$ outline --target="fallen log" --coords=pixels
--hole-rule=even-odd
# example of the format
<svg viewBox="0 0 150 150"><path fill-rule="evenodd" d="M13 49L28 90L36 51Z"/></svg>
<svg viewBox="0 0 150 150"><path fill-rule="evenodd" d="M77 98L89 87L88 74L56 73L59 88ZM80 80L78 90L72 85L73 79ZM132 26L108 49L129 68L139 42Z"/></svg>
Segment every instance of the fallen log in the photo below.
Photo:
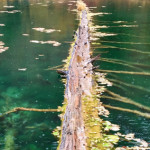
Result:
<svg viewBox="0 0 150 150"><path fill-rule="evenodd" d="M100 108L101 104L96 97L96 88L97 84L94 80L93 72L94 66L93 68L92 62L96 60L100 56L94 57L96 58L91 59L90 52L89 29L89 24L87 10L85 9L81 11L81 19L79 27L76 33L76 39L71 49L69 58L68 63L64 69L64 70L68 70L67 73L66 87L65 94L65 98L64 102L66 107L62 120L62 127L58 149L61 150L90 150L95 147L101 149L101 150L105 149L102 133L102 125L101 121L102 121L99 117L99 112L98 107ZM96 144L97 139L100 141Z"/></svg>

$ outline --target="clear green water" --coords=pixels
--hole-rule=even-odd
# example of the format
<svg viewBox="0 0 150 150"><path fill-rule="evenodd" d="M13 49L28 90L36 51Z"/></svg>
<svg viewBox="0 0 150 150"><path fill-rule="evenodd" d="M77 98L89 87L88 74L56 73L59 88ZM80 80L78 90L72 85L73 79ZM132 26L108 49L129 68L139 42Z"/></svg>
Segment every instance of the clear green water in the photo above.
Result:
<svg viewBox="0 0 150 150"><path fill-rule="evenodd" d="M64 99L63 97L64 91L64 86L56 71L48 71L47 69L54 66L61 65L63 60L67 58L70 45L64 41L71 41L73 32L77 27L78 23L76 19L76 15L72 12L68 10L69 7L67 2L62 3L50 1L33 1L23 0L21 1L16 0L12 1L0 1L0 11L4 10L8 11L19 10L22 12L14 13L0 13L0 24L6 24L0 27L0 34L4 34L4 36L0 37L0 41L5 42L5 47L9 47L9 49L2 53L0 53L0 112L2 113L10 110L15 107L19 107L46 108L56 108L61 105ZM13 129L14 133L13 136L15 143L14 149L29 150L43 150L56 149L57 145L56 139L52 136L51 132L56 126L60 125L60 120L57 113L21 112L22 113L12 114L7 117L1 119L0 124L0 149L4 149L5 141L7 141L6 136L9 131ZM30 40L47 41L56 41L62 44L56 47L50 44L45 44L31 43ZM61 32L45 33L36 31L31 28L38 28L39 27L50 29L62 30ZM6 5L15 6L15 8L2 8ZM29 34L29 36L24 36L21 34ZM26 69L26 71L17 69ZM41 6L45 4L48 6ZM10 147L9 150L13 150Z"/></svg>
<svg viewBox="0 0 150 150"><path fill-rule="evenodd" d="M40 0L36 1L20 0L22 1L14 0L10 1L0 1L0 11L6 11L19 10L22 12L12 13L0 13L0 24L5 24L5 26L0 26L0 34L4 34L4 36L0 36L0 41L5 42L5 46L10 48L0 54L0 112L3 113L15 107L53 108L57 108L63 102L64 86L60 78L55 71L48 71L47 68L63 64L62 60L68 56L68 51L70 44L64 41L72 41L73 30L76 30L78 23L76 19L76 14L70 10L74 6L68 5L68 1L46 1ZM101 61L97 61L96 64L100 65L100 68L106 70L117 70L142 72L150 72L150 37L149 32L150 14L150 2L145 0L142 1L138 0L133 1L129 0L125 1L121 0L98 0L92 1L87 1L88 6L97 6L97 8L91 11L96 12L106 12L111 14L99 16L95 16L93 21L95 25L107 26L107 28L102 28L98 31L109 34L112 33L116 36L109 36L101 37L99 41L103 45L119 47L117 48L99 48L95 49L95 54L102 53L101 58L116 59L124 62L119 64ZM57 113L19 112L0 119L0 149L8 148L10 150L16 149L27 150L55 150L57 146L57 140L51 135L51 131L57 126L61 124ZM115 86L107 88L110 90L120 95L131 99L142 104L150 107L150 76L120 74L108 73L107 77L110 79L117 80L116 84L121 86L117 87ZM111 122L121 125L121 133L135 133L136 137L150 142L149 131L150 133L150 123L149 119L125 112L110 110L110 117L108 118ZM134 106L107 99L101 99L105 104L143 111ZM45 41L56 41L62 44L56 47L50 44L31 43L30 40ZM50 29L62 30L60 32L46 33L33 30L32 28L37 28L39 27ZM5 5L9 5L16 6L13 8L4 8ZM28 36L24 36L21 34L28 34ZM138 88L139 86L144 89ZM132 86L127 86L128 84Z"/></svg>
<svg viewBox="0 0 150 150"><path fill-rule="evenodd" d="M96 65L100 65L100 68L106 70L112 70L140 72L150 72L150 30L149 26L150 20L150 1L130 0L125 1L121 0L102 0L98 3L99 7L96 9L94 9L94 12L100 12L111 13L104 15L100 16L96 16L93 21L95 25L106 26L106 28L102 28L98 31L107 34L117 34L113 36L108 36L102 37L96 42L100 42L102 48L96 48L95 51L95 55L100 52L108 52L106 53L102 53L101 56L102 58L106 58L106 60L118 60L121 64L103 61L98 61ZM115 80L114 86L107 88L111 91L120 95L131 99L137 102L146 106L150 107L150 76L138 75L122 74L108 73L107 76L108 79ZM108 119L112 122L121 125L121 132L126 134L131 133L135 133L135 137L143 139L150 143L150 135L149 137L150 129L150 120L133 114L110 109L110 115ZM135 106L128 104L115 101L108 99L101 99L103 103L118 107L127 108L133 110L138 110L147 113L146 111L140 109ZM116 48L103 48L105 46L112 46ZM108 95L105 92L104 95Z"/></svg>

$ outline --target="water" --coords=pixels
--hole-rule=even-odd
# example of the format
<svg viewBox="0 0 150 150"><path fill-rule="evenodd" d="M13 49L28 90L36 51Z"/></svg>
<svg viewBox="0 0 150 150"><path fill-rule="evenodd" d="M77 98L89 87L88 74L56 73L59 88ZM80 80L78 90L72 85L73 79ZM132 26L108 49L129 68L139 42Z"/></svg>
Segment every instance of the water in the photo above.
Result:
<svg viewBox="0 0 150 150"><path fill-rule="evenodd" d="M4 24L6 26L0 26L0 34L4 34L0 39L6 45L3 47L9 47L9 49L1 53L0 54L0 107L1 113L8 111L15 107L47 108L56 108L62 105L64 90L64 86L55 70L49 71L48 68L62 64L62 60L66 59L70 45L64 41L71 41L73 32L77 28L78 22L74 13L75 12L68 11L69 7L67 2L61 3L53 1L26 1L28 0L20 1L16 0L14 1L0 1L0 11L9 11L18 10L21 12L11 13L5 12L0 14L0 24ZM0 131L1 135L0 141L1 139L0 149L4 149L4 145L7 143L5 139L9 139L7 135L11 129L11 131L13 130L11 137L14 138L11 146L7 146L15 149L30 150L45 150L56 149L57 145L57 139L52 136L52 131L56 126L60 125L60 120L57 113L22 112L12 114L5 118L2 118L0 123L1 127ZM32 43L31 40L42 41L56 41L62 44L59 46L54 46L51 44ZM40 28L61 30L59 32L47 33L34 30L31 28ZM14 6L14 8L5 8L2 6L8 6Z"/></svg>
<svg viewBox="0 0 150 150"><path fill-rule="evenodd" d="M5 1L0 1L0 11L12 11L12 13L4 12L0 14L0 24L5 24L0 26L0 34L3 34L0 39L6 45L2 48L6 50L0 53L0 107L1 113L8 111L15 107L50 108L57 108L63 102L64 86L56 72L52 70L47 70L48 68L62 64L62 60L68 56L68 52L70 45L67 41L72 41L72 37L73 31L77 29L78 23L75 12L69 11L75 7L67 3L75 5L73 2L63 1L24 0L18 1L19 0ZM116 0L112 1L110 0L92 1L87 1L88 6L99 6L91 12L106 12L101 16L95 16L93 19L94 24L102 27L97 31L107 34L114 34L114 36L105 36L100 38L96 43L101 43L101 49L99 45L93 45L95 55L101 53L101 58L106 58L105 61L97 61L95 65L100 65L100 69L109 70L113 70L143 72L149 72L150 64L149 58L150 54L149 50L150 46L149 24L150 2L145 0L142 1L138 0L130 1ZM1 119L0 126L0 149L8 148L27 150L54 150L57 146L57 139L52 136L50 132L60 124L60 120L57 113L23 112L15 113ZM150 106L150 77L142 75L135 75L108 73L107 78L114 81L115 85L107 89L122 96L127 97L146 106ZM120 124L122 133L135 133L135 136L150 142L149 132L150 130L150 120L133 114L114 110L110 110L110 116L108 119L113 123ZM103 103L125 108L134 109L145 112L135 106L107 99L101 99ZM60 30L45 34L46 30L40 29L40 31L33 30L32 28L40 28ZM43 41L55 41L62 44L55 46L52 44L40 44ZM14 6L14 8L4 8L5 5ZM19 10L15 13L13 10ZM111 60L112 62L107 62Z"/></svg>
<svg viewBox="0 0 150 150"><path fill-rule="evenodd" d="M150 1L141 1L137 0L133 1L129 0L125 1L117 0L112 1L108 0L103 0L97 5L100 6L96 9L94 9L94 12L102 12L106 14L94 17L93 21L95 25L103 26L97 31L107 34L107 36L101 37L100 40L97 40L96 43L101 43L101 45L94 45L96 54L101 53L102 60L97 62L97 65L100 65L100 69L109 70L127 71L134 72L150 72L150 47L149 24L150 16L148 15L150 12ZM108 87L107 89L124 97L130 98L134 101L144 105L150 107L150 76L140 75L121 74L112 73L108 73L106 77L115 84L111 87ZM121 125L121 132L126 134L131 133L135 133L135 138L140 138L150 143L150 136L149 138L150 128L150 120L140 116L130 113L114 110L109 109L110 111L110 115L108 119L112 122ZM147 113L145 110L142 110L137 107L130 104L120 102L109 99L102 98L103 103L118 107L127 108L133 110L138 110ZM104 93L104 95L111 95ZM109 36L111 34L114 36Z"/></svg>

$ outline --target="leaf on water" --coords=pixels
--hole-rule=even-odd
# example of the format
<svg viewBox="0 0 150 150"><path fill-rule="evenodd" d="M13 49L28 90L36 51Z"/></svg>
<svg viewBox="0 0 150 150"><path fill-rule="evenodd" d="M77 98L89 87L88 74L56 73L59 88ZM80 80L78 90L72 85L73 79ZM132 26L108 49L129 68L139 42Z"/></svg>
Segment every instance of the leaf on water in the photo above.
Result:
<svg viewBox="0 0 150 150"><path fill-rule="evenodd" d="M5 24L0 24L1 27L5 26Z"/></svg>
<svg viewBox="0 0 150 150"><path fill-rule="evenodd" d="M18 71L26 71L28 69L26 68L18 68Z"/></svg>
<svg viewBox="0 0 150 150"><path fill-rule="evenodd" d="M91 8L98 8L96 7L88 7Z"/></svg>
<svg viewBox="0 0 150 150"><path fill-rule="evenodd" d="M0 46L6 45L5 44L5 43L1 41L0 42Z"/></svg>
<svg viewBox="0 0 150 150"><path fill-rule="evenodd" d="M29 41L33 43L46 44L52 44L54 46L60 46L62 44L56 41L39 41L35 40L31 40Z"/></svg>
<svg viewBox="0 0 150 150"><path fill-rule="evenodd" d="M30 40L31 43L40 43L40 41L34 40Z"/></svg>
<svg viewBox="0 0 150 150"><path fill-rule="evenodd" d="M96 41L100 39L98 38L96 38L90 37L90 41Z"/></svg>
<svg viewBox="0 0 150 150"><path fill-rule="evenodd" d="M138 27L138 25L119 25L121 26L117 26L120 27Z"/></svg>
<svg viewBox="0 0 150 150"><path fill-rule="evenodd" d="M101 37L112 36L116 36L118 34L110 33L104 33L100 32L99 32L92 33L92 36Z"/></svg>
<svg viewBox="0 0 150 150"><path fill-rule="evenodd" d="M51 29L47 29L40 27L36 28L31 28L34 30L41 32L48 33L57 32L61 32L61 30Z"/></svg>
<svg viewBox="0 0 150 150"><path fill-rule="evenodd" d="M89 13L90 18L91 17L96 16L100 16L112 14L112 13L103 12L99 12L97 13Z"/></svg>
<svg viewBox="0 0 150 150"><path fill-rule="evenodd" d="M37 55L41 57L45 55L42 54Z"/></svg>
<svg viewBox="0 0 150 150"><path fill-rule="evenodd" d="M29 34L21 34L24 36L29 36Z"/></svg>
<svg viewBox="0 0 150 150"><path fill-rule="evenodd" d="M0 11L0 13L12 13L10 14L16 13L20 13L22 11L18 10L13 10L11 11Z"/></svg>
<svg viewBox="0 0 150 150"><path fill-rule="evenodd" d="M5 8L14 8L16 6L2 6Z"/></svg>
<svg viewBox="0 0 150 150"><path fill-rule="evenodd" d="M128 21L115 21L112 23L126 23Z"/></svg>
<svg viewBox="0 0 150 150"><path fill-rule="evenodd" d="M97 29L105 28L109 28L109 26L104 25L100 26L98 25L94 25L96 26L92 26L91 25L90 30L95 31Z"/></svg>
<svg viewBox="0 0 150 150"><path fill-rule="evenodd" d="M3 47L5 48L0 48L0 53L2 53L7 50L8 50L8 47Z"/></svg>
<svg viewBox="0 0 150 150"><path fill-rule="evenodd" d="M0 53L1 53L9 49L9 47L4 47L5 43L1 41L0 42Z"/></svg>

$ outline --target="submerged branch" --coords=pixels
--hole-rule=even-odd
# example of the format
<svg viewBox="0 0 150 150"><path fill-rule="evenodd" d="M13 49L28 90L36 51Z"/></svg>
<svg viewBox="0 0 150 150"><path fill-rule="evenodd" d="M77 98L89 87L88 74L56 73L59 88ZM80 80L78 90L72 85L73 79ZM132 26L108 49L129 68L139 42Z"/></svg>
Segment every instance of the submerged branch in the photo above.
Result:
<svg viewBox="0 0 150 150"><path fill-rule="evenodd" d="M117 49L121 50L132 51L138 53L146 54L150 54L150 52L146 51L136 50L138 49L132 49L120 47L112 46L108 45L104 45L108 47L105 48L113 49ZM96 47L93 46L92 48L103 48L100 46L94 46Z"/></svg>
<svg viewBox="0 0 150 150"><path fill-rule="evenodd" d="M61 67L63 67L63 65L60 65L56 66L46 69L47 70L56 70Z"/></svg>
<svg viewBox="0 0 150 150"><path fill-rule="evenodd" d="M12 113L20 111L26 111L39 112L60 112L60 110L58 109L41 109L31 108L17 107L9 111L4 113L1 115L0 116L1 117L2 117L11 113Z"/></svg>
<svg viewBox="0 0 150 150"><path fill-rule="evenodd" d="M150 73L148 72L137 72L123 71L110 70L106 70L96 69L96 71L104 72L117 73L126 74L139 75L143 75L150 76Z"/></svg>
<svg viewBox="0 0 150 150"><path fill-rule="evenodd" d="M118 107L108 105L104 105L104 107L116 110L127 112L136 114L146 118L150 118L150 114L148 113L144 113L136 110L132 110Z"/></svg>
<svg viewBox="0 0 150 150"><path fill-rule="evenodd" d="M129 87L139 89L137 90L142 90L148 92L150 92L150 90L137 85L134 85L121 81L120 80L107 78L109 81L114 82L121 84L122 84ZM114 83L113 84L114 86ZM118 85L118 84L117 83L117 85ZM124 87L124 89L125 89L125 88Z"/></svg>
<svg viewBox="0 0 150 150"><path fill-rule="evenodd" d="M139 103L125 97L119 95L108 90L106 90L107 93L115 97L106 96L102 96L103 98L107 98L115 100L126 103L134 105L140 108L141 109L145 110L150 112L150 107L145 106Z"/></svg>
<svg viewBox="0 0 150 150"><path fill-rule="evenodd" d="M137 67L132 65L133 64L128 64L123 61L120 61L113 59L101 58L98 60L103 61L116 64L122 65L132 68L142 71L140 70L143 70Z"/></svg>

